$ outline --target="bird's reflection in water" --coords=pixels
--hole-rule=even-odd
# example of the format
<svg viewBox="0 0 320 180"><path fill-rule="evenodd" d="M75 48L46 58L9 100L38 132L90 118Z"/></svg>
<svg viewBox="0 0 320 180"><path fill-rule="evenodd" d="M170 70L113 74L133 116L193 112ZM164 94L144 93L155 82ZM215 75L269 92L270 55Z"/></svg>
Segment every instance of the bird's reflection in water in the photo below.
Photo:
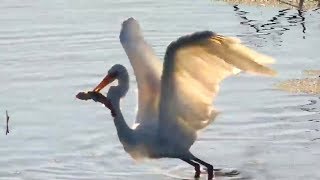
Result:
<svg viewBox="0 0 320 180"><path fill-rule="evenodd" d="M253 19L249 19L248 16L251 13L240 9L239 5L234 5L234 10L236 14L241 20L240 24L254 29L256 33L256 34L253 35L258 38L263 40L263 42L267 42L271 38L275 45L280 46L281 46L282 42L281 36L287 31L288 31L294 26L301 26L301 36L304 40L305 38L306 29L305 22L305 15L304 17L305 12L299 10L283 9L278 11L276 15L275 15L265 22L263 22Z"/></svg>

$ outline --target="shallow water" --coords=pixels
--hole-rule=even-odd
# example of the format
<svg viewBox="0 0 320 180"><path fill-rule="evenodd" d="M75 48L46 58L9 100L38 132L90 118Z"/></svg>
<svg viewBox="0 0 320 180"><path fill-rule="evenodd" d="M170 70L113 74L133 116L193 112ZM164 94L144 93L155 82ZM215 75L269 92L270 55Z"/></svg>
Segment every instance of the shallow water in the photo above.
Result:
<svg viewBox="0 0 320 180"><path fill-rule="evenodd" d="M132 16L139 20L147 40L151 43L159 56L163 56L166 46L179 36L199 30L212 30L222 34L235 36L240 38L251 47L275 57L278 61L273 67L279 71L279 76L275 78L254 77L242 74L224 81L215 105L222 113L213 124L200 134L199 139L192 148L192 152L200 158L222 168L231 167L243 172L239 178L250 179L320 179L320 136L319 97L305 94L294 94L275 89L274 84L288 79L300 77L303 69L319 69L318 47L320 40L320 11L312 11L300 14L297 11L243 6L233 7L222 2L200 1L186 1L180 2L166 1L103 1L99 0L87 1L64 0L50 1L40 1L4 0L0 5L1 14L0 19L0 82L0 110L5 121L5 110L9 111L11 132L5 136L5 123L3 123L3 133L0 137L0 179L152 179L173 179L192 178L193 168L179 160L167 159L142 163L134 162L123 150L117 138L111 116L100 105L76 100L75 95L78 91L88 90L96 85L106 73L108 67L118 62L129 68L129 62L119 42L118 37L121 22L126 18ZM135 117L136 104L135 87L136 83L130 68L132 88L123 103L123 111L128 123L132 123ZM217 179L229 179L224 176Z"/></svg>

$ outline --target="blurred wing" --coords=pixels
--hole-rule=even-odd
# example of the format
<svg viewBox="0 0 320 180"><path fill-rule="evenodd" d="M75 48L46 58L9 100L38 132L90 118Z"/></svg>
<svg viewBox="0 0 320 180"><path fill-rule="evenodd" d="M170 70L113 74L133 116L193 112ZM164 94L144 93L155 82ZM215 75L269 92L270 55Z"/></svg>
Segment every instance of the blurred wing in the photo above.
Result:
<svg viewBox="0 0 320 180"><path fill-rule="evenodd" d="M251 73L265 75L275 75L276 72L262 64L275 62L272 58L261 54L241 44L239 39L235 38L221 36L209 31L205 31L182 37L168 46L165 57L163 73L162 77L159 122L159 131L160 137L164 138L173 142L179 142L187 148L192 145L196 137L196 131L206 127L216 117L217 113L212 107L212 102L219 90L219 83L228 76L238 73L242 70Z"/></svg>
<svg viewBox="0 0 320 180"><path fill-rule="evenodd" d="M153 50L147 43L144 39L139 25L137 21L133 18L129 18L129 19L123 22L121 31L120 36L120 40L123 47L128 57L133 68L137 83L138 89L138 109L136 121L134 126L145 124L156 123L158 119L159 104L160 90L160 82L162 70L162 64L155 54Z"/></svg>

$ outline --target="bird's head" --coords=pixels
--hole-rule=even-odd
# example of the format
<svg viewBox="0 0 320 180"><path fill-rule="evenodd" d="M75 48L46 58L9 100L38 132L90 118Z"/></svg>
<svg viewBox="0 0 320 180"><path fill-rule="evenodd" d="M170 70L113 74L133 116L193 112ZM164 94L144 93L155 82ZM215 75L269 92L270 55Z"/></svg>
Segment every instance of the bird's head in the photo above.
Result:
<svg viewBox="0 0 320 180"><path fill-rule="evenodd" d="M142 35L140 27L138 21L131 17L132 18L129 18L122 23L122 26L120 34L120 39L121 43L125 43L124 42L139 38L142 38Z"/></svg>
<svg viewBox="0 0 320 180"><path fill-rule="evenodd" d="M117 79L118 81L118 85L116 89L117 93L120 97L125 96L126 92L128 91L129 85L129 78L127 70L123 65L117 64L115 65L113 65L108 71L108 73L102 81L95 87L93 91L98 92L99 92L105 87L112 82Z"/></svg>

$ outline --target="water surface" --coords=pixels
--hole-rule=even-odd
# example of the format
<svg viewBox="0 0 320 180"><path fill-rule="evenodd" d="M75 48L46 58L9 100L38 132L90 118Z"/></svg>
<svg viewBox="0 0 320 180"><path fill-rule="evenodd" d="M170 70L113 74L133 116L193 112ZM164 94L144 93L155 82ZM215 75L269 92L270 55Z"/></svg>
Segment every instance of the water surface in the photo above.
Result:
<svg viewBox="0 0 320 180"><path fill-rule="evenodd" d="M251 47L275 57L278 61L273 67L279 71L279 76L275 78L254 77L242 74L224 81L215 105L222 113L213 124L200 134L199 139L191 149L194 154L218 167L226 167L237 168L245 179L320 179L320 145L319 100L317 96L291 93L277 90L274 84L287 79L299 77L302 70L309 69L319 69L318 47L320 40L320 15L318 11L300 13L293 10L283 10L275 8L261 8L245 6L231 6L221 2L201 1L131 1L127 0L113 1L94 0L90 1L61 0L53 1L46 0L40 1L4 0L0 5L0 50L0 110L5 121L5 110L9 110L11 133L5 137L5 126L3 122L3 133L0 137L0 179L165 179L193 178L193 168L179 160L167 159L142 163L134 162L123 150L117 138L112 119L108 112L98 104L76 100L74 96L78 91L89 90L97 84L113 64L120 63L129 68L131 79L131 88L122 105L125 117L130 125L135 118L136 104L136 83L128 60L118 40L120 25L124 19L132 16L139 20L144 31L147 41L151 43L159 56L163 57L167 45L181 35L200 30L212 30L222 34L239 37Z"/></svg>

